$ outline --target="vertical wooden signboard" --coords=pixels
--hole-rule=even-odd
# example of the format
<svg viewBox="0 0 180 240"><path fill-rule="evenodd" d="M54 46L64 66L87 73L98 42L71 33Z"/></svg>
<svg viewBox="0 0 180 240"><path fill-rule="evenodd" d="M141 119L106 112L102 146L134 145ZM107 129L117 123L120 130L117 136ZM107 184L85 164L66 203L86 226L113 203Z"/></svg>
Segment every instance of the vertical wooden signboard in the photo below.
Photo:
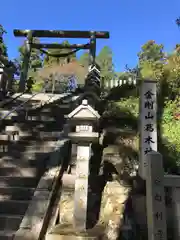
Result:
<svg viewBox="0 0 180 240"><path fill-rule="evenodd" d="M140 156L139 172L140 176L144 179L146 179L146 172L147 164L146 157L147 153L153 151L151 150L157 151L157 102L157 98L156 81L144 80L143 80L140 86L140 114L139 112L140 118L139 124L140 138Z"/></svg>

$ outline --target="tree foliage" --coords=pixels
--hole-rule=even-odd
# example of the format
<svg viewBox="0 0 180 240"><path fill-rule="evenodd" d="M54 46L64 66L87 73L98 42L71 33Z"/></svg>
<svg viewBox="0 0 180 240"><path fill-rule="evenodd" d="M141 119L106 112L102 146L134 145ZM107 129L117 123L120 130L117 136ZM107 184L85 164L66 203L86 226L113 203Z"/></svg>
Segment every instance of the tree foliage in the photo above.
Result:
<svg viewBox="0 0 180 240"><path fill-rule="evenodd" d="M143 78L147 78L158 81L159 85L166 85L167 90L162 92L166 93L166 97L171 98L173 98L180 94L180 45L178 44L176 45L174 50L173 52L168 54L164 51L164 47L162 44L158 44L153 41L149 41L143 45L140 52L138 54L139 60L139 64L141 76Z"/></svg>
<svg viewBox="0 0 180 240"><path fill-rule="evenodd" d="M90 53L86 52L80 56L79 60L80 64L81 64L85 67L88 67L89 63L89 54Z"/></svg>
<svg viewBox="0 0 180 240"><path fill-rule="evenodd" d="M150 40L141 47L141 51L138 54L139 60L140 62L149 61L153 62L157 61L160 61L164 59L164 46L161 44L156 44L154 40Z"/></svg>
<svg viewBox="0 0 180 240"><path fill-rule="evenodd" d="M98 55L96 59L96 60L99 65L101 69L101 75L106 83L107 80L108 81L110 81L113 77L114 79L114 74L115 74L114 70L113 59L113 54L111 48L107 46L103 47L102 49Z"/></svg>
<svg viewBox="0 0 180 240"><path fill-rule="evenodd" d="M142 78L147 78L154 80L160 80L162 76L163 72L163 68L165 61L165 55L164 50L163 52L164 47L162 44L158 44L154 42L156 41L150 40L141 47L141 51L138 54L139 62L140 74Z"/></svg>
<svg viewBox="0 0 180 240"><path fill-rule="evenodd" d="M6 57L8 57L7 48L7 47L4 41L4 34L6 34L7 33L3 26L0 24L0 55L2 55Z"/></svg>
<svg viewBox="0 0 180 240"><path fill-rule="evenodd" d="M178 47L173 53L168 56L167 60L167 64L165 65L164 66L164 74L168 83L169 87L170 88L173 95L179 95L180 93L180 57Z"/></svg>

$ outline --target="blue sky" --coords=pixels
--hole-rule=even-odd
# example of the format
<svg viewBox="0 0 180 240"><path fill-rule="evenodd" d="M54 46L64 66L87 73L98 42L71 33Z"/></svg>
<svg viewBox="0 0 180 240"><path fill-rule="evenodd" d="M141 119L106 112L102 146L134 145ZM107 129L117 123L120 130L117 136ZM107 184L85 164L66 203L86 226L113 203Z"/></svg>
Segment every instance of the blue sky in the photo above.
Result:
<svg viewBox="0 0 180 240"><path fill-rule="evenodd" d="M137 62L137 53L143 44L148 40L154 40L158 43L163 43L167 51L171 51L176 43L180 42L180 31L175 24L175 20L180 14L180 0L175 0L171 1L167 0L153 0L149 1L145 0L94 0L88 1L78 0L74 1L54 0L33 0L29 1L21 0L2 0L1 5L0 24L2 24L8 33L5 38L8 48L9 58L15 58L18 54L17 50L23 39L13 37L13 28L26 29L44 29L75 30L105 30L110 31L110 40L98 40L97 47L97 51L106 44L111 47L114 53L113 57L115 66L117 71L122 71L126 63L132 68ZM72 43L84 43L86 40L79 39L71 40Z"/></svg>

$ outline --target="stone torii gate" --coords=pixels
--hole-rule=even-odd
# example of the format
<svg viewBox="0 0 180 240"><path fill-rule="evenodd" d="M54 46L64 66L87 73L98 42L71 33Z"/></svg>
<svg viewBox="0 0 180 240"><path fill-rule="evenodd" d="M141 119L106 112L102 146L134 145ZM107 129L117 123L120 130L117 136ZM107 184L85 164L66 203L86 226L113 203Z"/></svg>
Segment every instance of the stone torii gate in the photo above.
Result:
<svg viewBox="0 0 180 240"><path fill-rule="evenodd" d="M24 57L22 70L20 78L19 91L19 92L23 92L24 91L28 73L29 63L32 48L43 49L70 49L78 51L78 50L85 49L89 49L90 57L90 63L95 63L96 47L96 40L97 38L104 39L108 39L109 37L109 32L97 31L73 31L51 30L19 30L15 29L14 32L14 36L19 37L26 37L27 39L25 42L25 53ZM33 40L34 36L39 38L43 37L54 38L90 38L90 43L84 44L74 44L67 46L60 44L38 43L40 44L34 43L33 44ZM75 51L70 52L74 54Z"/></svg>

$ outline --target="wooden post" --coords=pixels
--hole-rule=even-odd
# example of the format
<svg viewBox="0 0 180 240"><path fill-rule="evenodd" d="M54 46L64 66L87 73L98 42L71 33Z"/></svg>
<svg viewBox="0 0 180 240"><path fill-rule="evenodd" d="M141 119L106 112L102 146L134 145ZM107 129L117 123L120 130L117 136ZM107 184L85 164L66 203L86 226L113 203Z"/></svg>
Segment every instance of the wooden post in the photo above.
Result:
<svg viewBox="0 0 180 240"><path fill-rule="evenodd" d="M166 214L165 202L164 183L164 172L163 167L162 156L159 152L152 151L146 155L147 167L146 189L146 204L147 212L148 234L148 240L167 240L167 235Z"/></svg>
<svg viewBox="0 0 180 240"><path fill-rule="evenodd" d="M93 32L91 33L90 42L90 52L89 50L90 55L89 53L90 61L89 65L92 65L90 64L94 65L95 64L96 50L96 39L95 32Z"/></svg>
<svg viewBox="0 0 180 240"><path fill-rule="evenodd" d="M27 38L27 40L25 42L25 50L23 62L22 67L22 71L21 71L19 87L19 92L24 92L25 90L26 84L28 73L29 64L31 51L32 36L32 32L29 32Z"/></svg>
<svg viewBox="0 0 180 240"><path fill-rule="evenodd" d="M140 85L140 114L139 112L140 119L139 123L140 133L140 158L139 171L139 175L144 179L146 179L146 170L147 166L146 157L147 153L153 151L151 150L157 151L157 104L156 81L147 80L143 80Z"/></svg>

